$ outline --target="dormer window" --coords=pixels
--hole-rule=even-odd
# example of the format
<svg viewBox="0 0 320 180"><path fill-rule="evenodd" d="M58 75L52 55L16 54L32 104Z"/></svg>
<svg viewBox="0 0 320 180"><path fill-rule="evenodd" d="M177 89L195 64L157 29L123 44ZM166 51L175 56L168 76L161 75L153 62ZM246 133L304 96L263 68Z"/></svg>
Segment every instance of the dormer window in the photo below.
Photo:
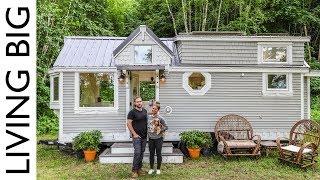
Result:
<svg viewBox="0 0 320 180"><path fill-rule="evenodd" d="M258 60L259 64L292 64L292 43L277 43L269 42L267 43L258 43Z"/></svg>
<svg viewBox="0 0 320 180"><path fill-rule="evenodd" d="M286 48L284 47L263 47L263 61L266 62L286 62Z"/></svg>
<svg viewBox="0 0 320 180"><path fill-rule="evenodd" d="M134 62L137 64L145 64L152 63L152 48L151 46L141 45L137 45L135 46L134 47Z"/></svg>

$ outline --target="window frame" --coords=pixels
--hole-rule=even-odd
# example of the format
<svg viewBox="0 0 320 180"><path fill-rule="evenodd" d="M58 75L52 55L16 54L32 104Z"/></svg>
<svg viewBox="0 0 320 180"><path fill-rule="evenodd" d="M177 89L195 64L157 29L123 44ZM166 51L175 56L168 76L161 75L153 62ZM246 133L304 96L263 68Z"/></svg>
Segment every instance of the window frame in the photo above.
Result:
<svg viewBox="0 0 320 180"><path fill-rule="evenodd" d="M263 90L262 92L263 96L293 96L292 83L292 73L285 73L277 72L275 73L263 73L262 76L262 86ZM286 81L287 85L286 89L268 88L268 76L271 75L286 75Z"/></svg>
<svg viewBox="0 0 320 180"><path fill-rule="evenodd" d="M258 60L258 64L287 64L291 65L292 63L292 47L293 43L289 42L259 42L258 45L258 56L257 54ZM264 61L263 56L263 48L265 48L266 47L279 47L286 48L286 60L285 62L271 61L268 62Z"/></svg>
<svg viewBox="0 0 320 180"><path fill-rule="evenodd" d="M53 103L59 103L60 99L60 75L58 74L54 74L50 76L50 101ZM54 79L57 78L58 78L58 100L55 100L54 97L54 90L55 88L54 83Z"/></svg>
<svg viewBox="0 0 320 180"><path fill-rule="evenodd" d="M183 75L182 82L183 80L183 87L190 95L194 96L201 95L205 95L207 91L211 88L211 74L207 72L199 72L193 71L195 72L185 72ZM205 84L200 90L196 90L192 89L189 85L189 77L194 73L201 73L205 78Z"/></svg>
<svg viewBox="0 0 320 180"><path fill-rule="evenodd" d="M134 45L133 46L133 58L132 65L149 65L154 63L153 58L154 60L153 55L154 54L153 49L154 49L152 44L136 44ZM136 62L135 55L135 47L139 47L137 46L150 46L151 48L151 54L152 52L151 57L151 62L144 63L138 62L140 63Z"/></svg>
<svg viewBox="0 0 320 180"><path fill-rule="evenodd" d="M75 98L75 105L74 110L76 114L102 114L116 112L118 111L118 72L110 71L92 71L94 72L88 71L84 71L86 72L76 72L75 75ZM114 106L112 107L80 107L80 74L82 73L106 73L113 74L114 78Z"/></svg>

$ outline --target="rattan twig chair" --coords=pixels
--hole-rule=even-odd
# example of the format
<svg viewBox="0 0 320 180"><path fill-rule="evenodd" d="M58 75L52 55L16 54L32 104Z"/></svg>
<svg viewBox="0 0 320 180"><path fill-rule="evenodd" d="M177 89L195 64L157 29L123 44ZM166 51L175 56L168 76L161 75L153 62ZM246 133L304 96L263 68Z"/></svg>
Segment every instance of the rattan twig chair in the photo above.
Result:
<svg viewBox="0 0 320 180"><path fill-rule="evenodd" d="M317 162L316 157L317 159L318 153L318 149L320 142L320 125L314 121L308 119L304 119L297 122L292 128L290 132L288 145L284 146L280 145L280 138L277 138L277 144L280 156L279 160L292 163L298 165L303 168L310 166L315 167Z"/></svg>
<svg viewBox="0 0 320 180"><path fill-rule="evenodd" d="M253 130L251 124L244 117L237 115L233 114L229 114L222 117L217 121L215 128L215 136L218 142L218 150L224 157L239 156L260 156L260 149L261 137L258 135L253 136Z"/></svg>

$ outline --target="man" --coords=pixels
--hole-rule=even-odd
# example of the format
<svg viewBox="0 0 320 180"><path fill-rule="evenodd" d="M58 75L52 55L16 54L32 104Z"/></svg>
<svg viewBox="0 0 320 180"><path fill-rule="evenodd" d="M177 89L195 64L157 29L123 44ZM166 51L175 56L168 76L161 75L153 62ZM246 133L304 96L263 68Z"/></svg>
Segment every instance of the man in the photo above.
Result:
<svg viewBox="0 0 320 180"><path fill-rule="evenodd" d="M132 178L136 178L140 175L144 175L141 169L142 167L142 162L146 145L147 139L147 120L148 122L147 110L142 107L142 101L141 97L135 97L134 100L134 108L128 113L127 120L127 126L130 131L132 135L133 144L134 150L134 155L132 169Z"/></svg>

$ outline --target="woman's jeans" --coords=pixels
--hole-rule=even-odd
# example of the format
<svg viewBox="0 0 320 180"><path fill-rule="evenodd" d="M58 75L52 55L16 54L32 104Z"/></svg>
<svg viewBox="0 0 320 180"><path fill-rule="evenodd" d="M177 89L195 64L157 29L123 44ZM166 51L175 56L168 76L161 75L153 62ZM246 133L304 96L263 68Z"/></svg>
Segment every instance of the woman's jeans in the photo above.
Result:
<svg viewBox="0 0 320 180"><path fill-rule="evenodd" d="M133 139L134 155L132 169L132 171L137 171L142 168L142 163L145 149L147 140L148 139L134 138Z"/></svg>
<svg viewBox="0 0 320 180"><path fill-rule="evenodd" d="M156 151L157 159L157 169L160 169L162 161L162 154L161 154L163 142L163 137L156 139L149 139L149 144L150 160L150 169L153 169L154 167L154 157Z"/></svg>

